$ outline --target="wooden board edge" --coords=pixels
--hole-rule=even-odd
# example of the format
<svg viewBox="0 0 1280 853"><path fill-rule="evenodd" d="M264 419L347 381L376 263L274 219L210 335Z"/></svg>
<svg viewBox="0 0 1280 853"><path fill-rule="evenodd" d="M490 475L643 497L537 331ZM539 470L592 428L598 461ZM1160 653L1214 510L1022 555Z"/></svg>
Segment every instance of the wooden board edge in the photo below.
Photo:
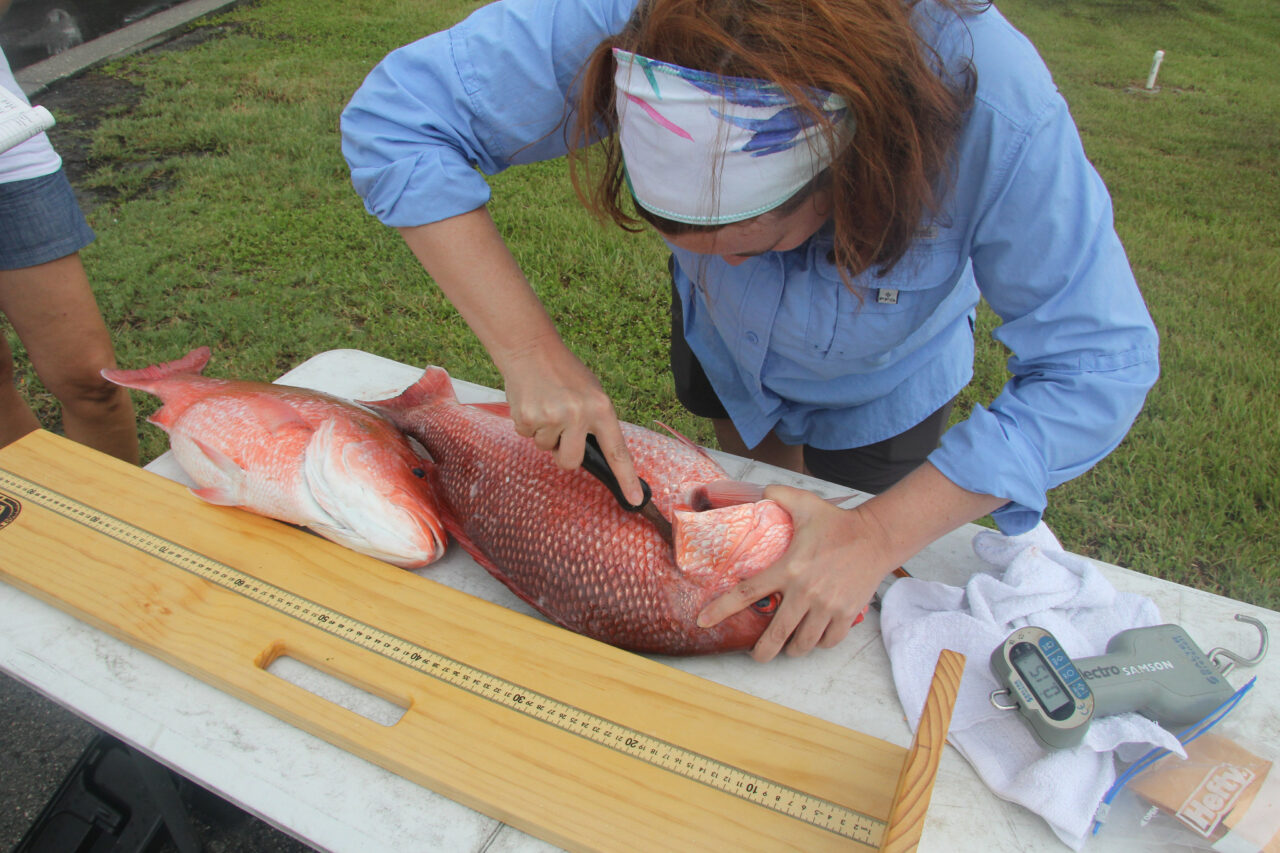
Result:
<svg viewBox="0 0 1280 853"><path fill-rule="evenodd" d="M905 853L916 850L922 834L925 817L945 742L965 663L964 655L944 648L940 654L917 730L900 774L887 827L881 846L883 853Z"/></svg>

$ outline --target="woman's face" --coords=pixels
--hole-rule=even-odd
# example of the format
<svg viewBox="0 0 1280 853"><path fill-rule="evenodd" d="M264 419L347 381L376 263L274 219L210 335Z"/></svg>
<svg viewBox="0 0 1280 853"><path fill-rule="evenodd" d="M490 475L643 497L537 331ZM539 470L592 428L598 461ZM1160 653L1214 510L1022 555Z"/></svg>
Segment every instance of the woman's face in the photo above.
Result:
<svg viewBox="0 0 1280 853"><path fill-rule="evenodd" d="M819 190L796 209L786 214L767 212L751 219L727 225L714 231L695 232L674 236L663 234L665 240L678 248L698 254L718 255L729 265L736 266L753 257L767 253L789 251L803 244L827 222L830 216L830 194Z"/></svg>

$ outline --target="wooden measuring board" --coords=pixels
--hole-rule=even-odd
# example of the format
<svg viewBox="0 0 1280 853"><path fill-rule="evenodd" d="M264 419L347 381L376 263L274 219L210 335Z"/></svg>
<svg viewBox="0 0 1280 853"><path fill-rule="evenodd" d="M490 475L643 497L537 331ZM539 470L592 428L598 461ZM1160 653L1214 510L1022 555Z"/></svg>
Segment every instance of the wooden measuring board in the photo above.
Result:
<svg viewBox="0 0 1280 853"><path fill-rule="evenodd" d="M432 582L280 523L197 500L182 486L45 432L34 433L0 451L0 578L285 721L490 816L569 849L912 849L918 839L962 666L961 657L944 651L917 742L908 750L630 654ZM384 726L267 672L266 667L285 654L405 708L399 722Z"/></svg>

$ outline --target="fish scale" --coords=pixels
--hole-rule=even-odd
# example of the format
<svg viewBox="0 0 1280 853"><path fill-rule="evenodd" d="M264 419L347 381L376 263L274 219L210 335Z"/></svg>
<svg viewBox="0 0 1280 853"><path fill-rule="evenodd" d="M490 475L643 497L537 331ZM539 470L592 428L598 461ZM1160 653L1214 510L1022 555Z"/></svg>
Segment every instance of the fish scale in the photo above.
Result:
<svg viewBox="0 0 1280 853"><path fill-rule="evenodd" d="M563 470L530 439L517 434L503 404L461 404L455 397L446 371L430 367L419 382L392 400L366 402L424 445L435 461L437 486L463 530L459 541L497 578L558 625L633 651L685 655L751 648L770 619L751 607L710 628L698 628L695 617L707 603L774 561L790 541L791 518L771 500L693 513L693 493L700 487L727 476L717 463L690 443L630 424L621 425L639 475L652 485L654 503L674 523L674 550L647 519L621 509L609 491L583 469Z"/></svg>

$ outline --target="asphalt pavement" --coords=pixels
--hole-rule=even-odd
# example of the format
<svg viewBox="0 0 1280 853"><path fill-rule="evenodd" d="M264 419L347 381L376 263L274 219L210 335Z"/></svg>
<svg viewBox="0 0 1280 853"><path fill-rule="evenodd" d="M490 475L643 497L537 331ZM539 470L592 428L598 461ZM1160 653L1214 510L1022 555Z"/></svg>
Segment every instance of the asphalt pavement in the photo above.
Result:
<svg viewBox="0 0 1280 853"><path fill-rule="evenodd" d="M28 853L64 853L82 850L111 850L115 853L165 853L201 850L210 853L306 853L310 848L127 748L73 713L15 680L0 673L0 850ZM236 0L191 0L17 71L14 76L35 103L89 84L93 67L125 54L176 45L196 18L235 4ZM66 163L70 152L62 151Z"/></svg>

